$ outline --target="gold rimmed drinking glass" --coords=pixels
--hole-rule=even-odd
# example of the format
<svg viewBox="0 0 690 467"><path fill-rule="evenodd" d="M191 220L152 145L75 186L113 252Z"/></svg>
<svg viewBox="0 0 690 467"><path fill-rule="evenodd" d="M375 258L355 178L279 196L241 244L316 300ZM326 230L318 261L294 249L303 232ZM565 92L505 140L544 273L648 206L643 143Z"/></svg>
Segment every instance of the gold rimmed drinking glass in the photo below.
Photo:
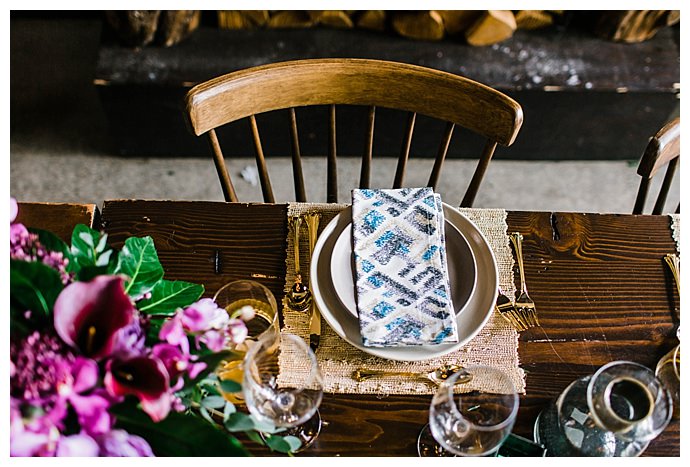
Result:
<svg viewBox="0 0 690 467"><path fill-rule="evenodd" d="M656 376L668 390L671 396L673 403L673 417L680 419L680 343L678 345L662 357L657 364L655 374Z"/></svg>
<svg viewBox="0 0 690 467"><path fill-rule="evenodd" d="M277 304L274 296L268 288L254 280L240 280L227 283L215 293L214 300L218 306L225 309L231 315L241 312L254 314L252 318L244 321L248 330L248 334L244 342L234 346L230 349L241 355L245 354L259 339L265 338L269 340L277 340L279 333L279 321ZM242 359L235 359L221 363L217 372L220 379L234 381L241 384L243 377ZM231 402L237 403L242 401L242 393L238 391L232 393L224 392L224 397Z"/></svg>

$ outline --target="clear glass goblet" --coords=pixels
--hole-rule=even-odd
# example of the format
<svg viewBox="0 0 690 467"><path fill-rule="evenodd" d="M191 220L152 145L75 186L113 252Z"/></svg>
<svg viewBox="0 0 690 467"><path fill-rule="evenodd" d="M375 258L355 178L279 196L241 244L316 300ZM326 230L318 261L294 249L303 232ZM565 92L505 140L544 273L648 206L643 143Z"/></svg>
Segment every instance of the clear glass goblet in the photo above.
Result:
<svg viewBox="0 0 690 467"><path fill-rule="evenodd" d="M321 429L321 420L318 410L323 394L323 378L315 354L301 337L292 334L282 333L275 339L265 336L250 348L244 359L244 368L243 391L245 402L251 414L260 421L267 422L286 430L280 434L298 437L302 444L298 451L304 450L314 442ZM280 371L289 367L289 371Z"/></svg>
<svg viewBox="0 0 690 467"><path fill-rule="evenodd" d="M429 415L429 423L423 429L418 438L418 454L423 457L442 456L489 456L495 454L501 445L509 435L515 422L519 404L519 397L511 380L502 370L488 366L477 365L466 367L441 384L432 399ZM455 389L461 387L461 392L456 394Z"/></svg>
<svg viewBox="0 0 690 467"><path fill-rule="evenodd" d="M232 346L231 349L241 356L245 354L251 346L256 344L259 339L265 337L275 340L279 334L279 320L277 304L274 296L268 288L258 282L251 280L237 280L226 284L217 291L213 298L218 306L225 309L230 316L250 314L250 319L245 318L248 334L244 342ZM222 362L217 371L218 377L223 380L231 380L241 385L243 377L242 358L237 358L232 360ZM223 391L225 399L236 404L241 403L243 399L241 391L233 392Z"/></svg>

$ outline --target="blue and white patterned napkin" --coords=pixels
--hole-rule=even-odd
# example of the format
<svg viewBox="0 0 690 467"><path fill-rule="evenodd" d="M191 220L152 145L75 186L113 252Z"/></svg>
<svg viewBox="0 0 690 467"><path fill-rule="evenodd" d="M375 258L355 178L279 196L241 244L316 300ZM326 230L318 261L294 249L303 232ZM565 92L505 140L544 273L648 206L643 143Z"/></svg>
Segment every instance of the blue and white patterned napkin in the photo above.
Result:
<svg viewBox="0 0 690 467"><path fill-rule="evenodd" d="M373 347L390 347L447 343L458 342L454 309L452 305L445 251L444 220L441 198L430 187L393 189L356 189L352 191L353 249L355 255L357 308L363 345Z"/></svg>

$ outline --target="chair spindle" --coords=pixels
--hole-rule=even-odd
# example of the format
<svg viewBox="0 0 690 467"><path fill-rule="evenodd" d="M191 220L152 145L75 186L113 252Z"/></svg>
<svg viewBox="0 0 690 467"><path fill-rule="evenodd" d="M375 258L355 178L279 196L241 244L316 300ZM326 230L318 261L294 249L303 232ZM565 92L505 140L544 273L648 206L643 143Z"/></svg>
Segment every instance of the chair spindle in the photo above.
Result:
<svg viewBox="0 0 690 467"><path fill-rule="evenodd" d="M267 203L274 203L275 201L265 160L258 128L255 115L250 115L249 119L251 127L256 159L256 163L260 180L264 201Z"/></svg>
<svg viewBox="0 0 690 467"><path fill-rule="evenodd" d="M301 155L299 143L299 135L297 127L296 113L294 108L289 108L290 122L290 131L292 150L292 160L293 178L295 190L295 197L298 202L305 202L307 201L302 168Z"/></svg>
<svg viewBox="0 0 690 467"><path fill-rule="evenodd" d="M329 130L328 141L327 176L327 203L338 203L337 165L336 142L336 106L332 103L329 108Z"/></svg>
<svg viewBox="0 0 690 467"><path fill-rule="evenodd" d="M368 126L367 135L365 143L365 147L362 159L360 178L360 183L359 187L362 189L370 188L370 182L371 166L373 154L374 127L375 125L375 116L376 106L370 106L368 113Z"/></svg>
<svg viewBox="0 0 690 467"><path fill-rule="evenodd" d="M453 122L447 122L442 141L441 142L427 186L429 186L436 190L444 161L446 157L455 126Z"/></svg>
<svg viewBox="0 0 690 467"><path fill-rule="evenodd" d="M652 214L661 214L664 208L669 190L672 182L675 171L679 158L676 158L669 161L666 171L664 179L658 195L657 200L653 209Z"/></svg>
<svg viewBox="0 0 690 467"><path fill-rule="evenodd" d="M208 133L210 143L212 147L214 163L217 173L221 182L221 187L223 192L224 198L226 202L237 202L238 200L235 190L225 164L224 158L215 130L211 129Z"/></svg>
<svg viewBox="0 0 690 467"><path fill-rule="evenodd" d="M491 160L497 145L497 142L487 140L483 150L483 152L465 195L460 205L462 207L472 207L475 198L479 187Z"/></svg>
<svg viewBox="0 0 690 467"><path fill-rule="evenodd" d="M416 118L416 113L411 111L408 115L405 134L396 170L393 186L393 188L401 188L404 181L406 167L409 156Z"/></svg>
<svg viewBox="0 0 690 467"><path fill-rule="evenodd" d="M642 176L636 198L635 204L633 209L632 214L642 214L647 197L649 189L650 178Z"/></svg>

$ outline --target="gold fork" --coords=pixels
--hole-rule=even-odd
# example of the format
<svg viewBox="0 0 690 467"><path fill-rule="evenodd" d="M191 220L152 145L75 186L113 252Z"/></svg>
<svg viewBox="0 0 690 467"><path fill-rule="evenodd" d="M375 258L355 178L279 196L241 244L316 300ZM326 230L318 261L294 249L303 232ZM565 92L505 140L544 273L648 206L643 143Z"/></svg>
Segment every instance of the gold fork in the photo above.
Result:
<svg viewBox="0 0 690 467"><path fill-rule="evenodd" d="M518 232L510 234L510 238L514 246L519 267L521 284L521 293L515 301L515 307L525 323L526 323L528 328L539 325L534 302L528 295L524 271L522 247L523 236Z"/></svg>
<svg viewBox="0 0 690 467"><path fill-rule="evenodd" d="M512 325L519 331L523 331L529 328L517 311L511 299L504 293L500 287L498 289L498 295L495 306L495 310Z"/></svg>

